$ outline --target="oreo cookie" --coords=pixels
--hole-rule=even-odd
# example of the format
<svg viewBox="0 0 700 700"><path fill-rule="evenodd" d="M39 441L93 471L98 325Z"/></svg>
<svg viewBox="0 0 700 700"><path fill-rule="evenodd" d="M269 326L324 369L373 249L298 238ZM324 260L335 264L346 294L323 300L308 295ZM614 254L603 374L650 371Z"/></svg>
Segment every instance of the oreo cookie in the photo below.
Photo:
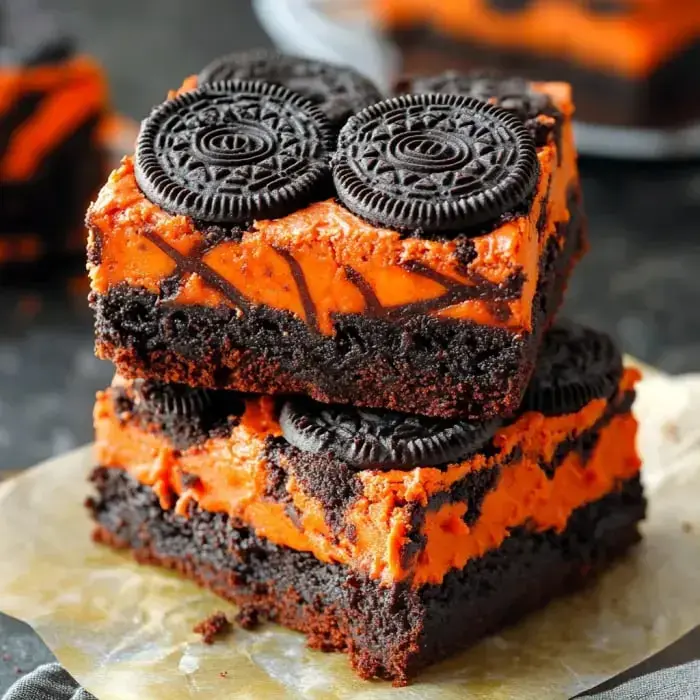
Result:
<svg viewBox="0 0 700 700"><path fill-rule="evenodd" d="M351 115L382 99L382 95L374 84L352 68L285 54L269 50L258 51L233 53L215 60L202 70L198 76L198 84L217 82L223 80L259 80L284 86L304 96L320 108L338 130Z"/></svg>
<svg viewBox="0 0 700 700"><path fill-rule="evenodd" d="M605 16L617 16L629 14L632 8L632 3L628 0L580 0L584 9L593 13Z"/></svg>
<svg viewBox="0 0 700 700"><path fill-rule="evenodd" d="M515 13L524 11L532 6L535 0L487 0L488 6L502 13L507 14Z"/></svg>
<svg viewBox="0 0 700 700"><path fill-rule="evenodd" d="M283 87L262 82L228 81L203 86L159 105L142 124L137 143L135 166L136 180L146 197L166 211L217 224L244 225L255 219L281 217L323 196L330 187L329 156L332 146L331 126L323 113L306 99Z"/></svg>
<svg viewBox="0 0 700 700"><path fill-rule="evenodd" d="M306 399L293 399L285 402L280 415L280 423L284 437L292 445L305 452L314 453L331 453L338 459L356 469L407 468L443 464L463 460L480 449L492 438L498 427L498 422L475 423L432 419L427 417L386 411L374 411L347 406L325 405Z"/></svg>
<svg viewBox="0 0 700 700"><path fill-rule="evenodd" d="M167 436L176 449L186 449L225 432L238 422L245 410L245 403L242 397L234 392L227 392L188 387L184 385L137 379L129 387L115 386L115 408L117 415L126 414L135 416L143 427L153 427Z"/></svg>
<svg viewBox="0 0 700 700"><path fill-rule="evenodd" d="M371 106L349 120L340 133L337 152L333 156L333 176L339 200L352 212L373 224L400 230L428 232L467 232L471 228L496 219L529 201L540 173L535 143L520 119L500 108L471 97L443 94L414 94L396 97Z"/></svg>
<svg viewBox="0 0 700 700"><path fill-rule="evenodd" d="M454 71L447 71L438 75L413 77L402 81L398 87L398 91L412 93L439 93L463 95L475 98L498 106L515 115L522 121L533 136L537 146L543 146L547 141L553 129L537 120L540 115L552 117L558 124L564 119L549 95L533 90L531 82L519 77L504 77L492 72L461 73Z"/></svg>
<svg viewBox="0 0 700 700"><path fill-rule="evenodd" d="M571 322L559 322L545 334L535 370L525 394L521 411L536 411L548 416L554 416L577 412L594 399L609 399L616 393L623 371L622 356L608 335Z"/></svg>

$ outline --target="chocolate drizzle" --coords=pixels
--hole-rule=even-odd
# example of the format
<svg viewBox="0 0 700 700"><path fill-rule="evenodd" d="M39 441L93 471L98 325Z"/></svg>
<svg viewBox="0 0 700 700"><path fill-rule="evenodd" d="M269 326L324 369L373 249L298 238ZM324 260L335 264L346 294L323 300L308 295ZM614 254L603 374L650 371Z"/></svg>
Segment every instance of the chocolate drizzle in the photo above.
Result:
<svg viewBox="0 0 700 700"><path fill-rule="evenodd" d="M161 237L148 228L144 228L142 234L172 259L176 264L181 273L193 273L198 275L208 284L242 309L247 309L250 305L249 300L243 296L239 290L227 280L202 261L197 253L189 256L184 255L171 246Z"/></svg>
<svg viewBox="0 0 700 700"><path fill-rule="evenodd" d="M277 247L273 247L275 251L287 262L298 291L299 295L304 311L306 323L314 330L318 329L317 311L310 292L302 267L290 252L282 248Z"/></svg>
<svg viewBox="0 0 700 700"><path fill-rule="evenodd" d="M407 271L440 284L446 289L440 296L402 304L383 306L368 281L356 270L350 266L344 266L346 277L360 292L365 302L364 314L369 317L400 321L412 315L435 313L454 305L470 299L480 299L489 301L497 316L503 320L509 318L510 310L505 302L516 298L520 292L524 278L521 271L514 273L501 284L493 283L474 272L470 273L472 284L464 284L417 261L410 261L401 265ZM251 308L252 302L246 297L230 282L202 261L201 257L209 248L205 246L196 247L187 255L180 253L150 228L144 228L141 233L174 261L180 274L197 274L203 281L245 312ZM289 267L304 311L307 325L313 330L318 331L318 314L302 267L289 251L280 247L274 247L275 252L283 258ZM169 298L176 298L176 293L171 280L167 292Z"/></svg>
<svg viewBox="0 0 700 700"><path fill-rule="evenodd" d="M372 317L379 316L383 308L379 300L371 286L360 273L350 266L346 265L344 269L347 278L360 292L365 302L365 314Z"/></svg>

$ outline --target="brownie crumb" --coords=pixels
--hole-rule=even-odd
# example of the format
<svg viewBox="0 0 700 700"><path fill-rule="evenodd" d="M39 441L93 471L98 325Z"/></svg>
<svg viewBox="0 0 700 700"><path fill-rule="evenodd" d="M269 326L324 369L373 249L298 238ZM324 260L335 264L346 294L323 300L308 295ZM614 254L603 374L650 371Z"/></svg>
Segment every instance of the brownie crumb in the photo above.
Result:
<svg viewBox="0 0 700 700"><path fill-rule="evenodd" d="M259 615L257 610L253 607L243 606L239 611L235 619L237 624L242 628L248 630L253 630L259 625Z"/></svg>
<svg viewBox="0 0 700 700"><path fill-rule="evenodd" d="M219 611L214 613L193 627L193 632L202 636L202 640L206 645L211 645L219 638L230 632L231 628L231 624L223 612Z"/></svg>

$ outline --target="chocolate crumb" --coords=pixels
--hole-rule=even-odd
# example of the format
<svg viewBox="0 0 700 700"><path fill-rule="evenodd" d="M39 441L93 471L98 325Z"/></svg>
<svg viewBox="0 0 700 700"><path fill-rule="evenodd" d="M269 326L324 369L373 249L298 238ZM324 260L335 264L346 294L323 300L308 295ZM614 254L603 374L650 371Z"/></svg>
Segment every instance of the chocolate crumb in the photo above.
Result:
<svg viewBox="0 0 700 700"><path fill-rule="evenodd" d="M257 627L259 623L259 619L258 612L252 607L247 607L243 606L240 610L236 617L236 623L244 629L251 630Z"/></svg>
<svg viewBox="0 0 700 700"><path fill-rule="evenodd" d="M202 640L206 645L211 645L215 642L217 638L221 637L228 633L231 629L231 624L223 612L217 611L205 619L200 622L193 628L193 632L202 636Z"/></svg>

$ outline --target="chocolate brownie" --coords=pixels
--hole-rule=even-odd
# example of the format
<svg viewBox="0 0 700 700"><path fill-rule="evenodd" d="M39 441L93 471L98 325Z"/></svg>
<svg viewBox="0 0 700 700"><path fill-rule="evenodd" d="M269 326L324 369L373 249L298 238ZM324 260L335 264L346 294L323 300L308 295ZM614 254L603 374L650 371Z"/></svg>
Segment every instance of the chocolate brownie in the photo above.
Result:
<svg viewBox="0 0 700 700"><path fill-rule="evenodd" d="M555 77L573 84L577 98L577 119L587 123L648 128L678 127L697 120L700 115L700 96L689 88L700 67L700 6L689 2L678 12L671 11L667 0L554 0L547 2L536 0L446 0L435 5L407 3L403 0L376 0L374 4L380 21L401 50L403 71L410 73L434 73L449 69L464 71L497 69L504 74L516 73L532 80L550 80Z"/></svg>
<svg viewBox="0 0 700 700"><path fill-rule="evenodd" d="M90 502L100 541L133 549L137 559L173 568L242 605L247 612L305 631L316 648L348 650L354 666L363 677L387 677L401 684L420 667L439 659L565 591L595 563L602 563L637 539L636 524L644 512L635 442L637 424L631 412L638 372L623 369L620 356L606 336L570 323L549 330L524 404L516 416L473 422L317 403L307 398L258 396L222 390L206 390L117 377L112 387L98 395L95 413L98 496ZM440 626L448 617L464 621L448 633ZM552 582L536 594L527 590L536 579ZM361 597L360 617L352 616Z"/></svg>
<svg viewBox="0 0 700 700"><path fill-rule="evenodd" d="M26 0L8 0L0 5L0 189L0 279L4 282L30 277L44 280L61 270L64 262L79 258L85 244L83 221L85 207L97 192L107 169L106 157L99 141L99 128L105 114L107 98L106 82L100 68L89 58L76 54L71 40L63 34L53 16Z"/></svg>
<svg viewBox="0 0 700 700"><path fill-rule="evenodd" d="M529 86L522 96L532 110L524 121L520 112L464 94L404 95L371 105L348 119L337 137L323 105L277 83L240 80L200 83L194 78L153 111L142 127L135 157L124 159L88 212L89 256L98 356L113 361L122 375L204 387L271 394L299 393L327 403L343 403L442 417L488 418L515 412L521 401L545 328L551 323L573 264L585 248L579 184L570 118L573 108L568 88L560 84Z"/></svg>

